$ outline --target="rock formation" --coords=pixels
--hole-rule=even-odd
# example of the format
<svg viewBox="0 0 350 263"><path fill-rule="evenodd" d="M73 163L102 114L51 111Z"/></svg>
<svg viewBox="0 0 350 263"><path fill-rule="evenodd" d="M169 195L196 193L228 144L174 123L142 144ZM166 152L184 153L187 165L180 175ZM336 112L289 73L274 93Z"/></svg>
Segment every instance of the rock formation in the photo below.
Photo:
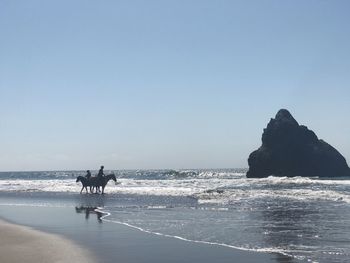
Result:
<svg viewBox="0 0 350 263"><path fill-rule="evenodd" d="M315 133L304 126L299 124L287 110L281 109L277 114L275 119L271 119L264 131L262 137L262 146L257 150L251 153L248 160L249 170L246 177L253 178L258 178L267 177L271 175L276 176L286 176L291 177L296 176L311 177L315 176L324 177L339 177L350 176L350 170L344 157L334 148L323 140L319 140Z"/></svg>

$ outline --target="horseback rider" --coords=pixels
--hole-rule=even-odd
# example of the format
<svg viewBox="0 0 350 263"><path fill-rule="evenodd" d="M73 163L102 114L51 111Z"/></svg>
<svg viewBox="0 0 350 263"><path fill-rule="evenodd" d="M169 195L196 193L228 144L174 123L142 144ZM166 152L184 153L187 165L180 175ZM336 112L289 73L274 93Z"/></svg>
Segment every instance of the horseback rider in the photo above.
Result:
<svg viewBox="0 0 350 263"><path fill-rule="evenodd" d="M104 175L103 168L104 170L104 166L101 166L99 171L97 175L98 179L102 179Z"/></svg>
<svg viewBox="0 0 350 263"><path fill-rule="evenodd" d="M104 194L104 190L109 180L113 180L117 185L117 180L115 174L113 173L105 176L103 171L104 167L105 166L101 166L100 170L98 172L97 176L92 177L91 174L90 170L87 170L87 172L86 176L79 176L77 177L76 182L81 182L82 184L82 188L80 192L81 194L83 190L85 187L86 192L88 192L87 188L89 185L90 189L90 193L94 193L94 187L95 189L95 193L101 192L99 187L102 187L102 194Z"/></svg>
<svg viewBox="0 0 350 263"><path fill-rule="evenodd" d="M91 174L90 170L87 170L87 174L84 176L89 180L91 178Z"/></svg>
<svg viewBox="0 0 350 263"><path fill-rule="evenodd" d="M99 171L97 175L97 178L100 183L101 184L102 184L104 175L104 171L103 173L104 166L101 166ZM100 185L97 186L97 191L101 192L100 191Z"/></svg>

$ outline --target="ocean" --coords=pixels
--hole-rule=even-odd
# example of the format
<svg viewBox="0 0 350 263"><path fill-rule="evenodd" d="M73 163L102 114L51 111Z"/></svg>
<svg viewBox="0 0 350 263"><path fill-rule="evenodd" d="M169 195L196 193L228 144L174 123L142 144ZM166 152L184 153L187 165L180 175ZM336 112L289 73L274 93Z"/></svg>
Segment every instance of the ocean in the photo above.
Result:
<svg viewBox="0 0 350 263"><path fill-rule="evenodd" d="M350 180L336 180L313 178L304 178L270 177L262 179L249 179L245 177L246 169L217 169L213 170L128 170L106 171L105 174L114 172L120 185L110 181L105 190L106 195L80 194L81 184L74 181L78 175L85 175L84 171L16 172L0 172L0 206L45 206L56 207L75 206L76 213L89 213L89 209L97 207L101 214L98 219L113 223L122 224L141 231L174 238L189 242L202 243L264 253L277 253L291 258L291 262L349 262L350 256Z"/></svg>

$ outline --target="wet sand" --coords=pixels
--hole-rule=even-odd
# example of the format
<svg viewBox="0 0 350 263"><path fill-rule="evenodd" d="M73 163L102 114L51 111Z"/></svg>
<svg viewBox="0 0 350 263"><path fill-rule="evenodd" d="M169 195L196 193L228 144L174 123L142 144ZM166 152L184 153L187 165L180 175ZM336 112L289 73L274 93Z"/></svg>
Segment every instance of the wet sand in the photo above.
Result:
<svg viewBox="0 0 350 263"><path fill-rule="evenodd" d="M69 240L56 235L46 233L26 227L17 225L11 224L0 219L0 261L3 263L15 263L19 262L34 263L44 263L51 262L55 263L64 262L95 262L92 255Z"/></svg>
<svg viewBox="0 0 350 263"><path fill-rule="evenodd" d="M187 242L171 238L142 232L124 225L99 220L100 215L91 210L88 214L80 208L68 207L63 208L43 207L19 207L1 206L0 211L0 216L17 224L26 225L42 231L62 236L74 242L73 243L52 235L34 231L29 229L2 223L1 233L6 229L7 235L1 235L1 246L8 261L4 261L1 256L1 262L87 262L86 255L83 249L79 250L71 249L76 244L92 254L97 262L111 262L134 263L148 262L152 263L163 262L218 262L222 263L243 262L259 263L276 262L295 262L289 258L286 258L280 255L252 252L217 246ZM30 255L34 261L22 260L14 257L22 255L14 255L14 251L18 251L24 249L23 255ZM9 242L7 236L11 237L12 231L8 229L15 229L16 233ZM92 257L88 256L88 260L92 261ZM67 253L60 253L63 249ZM20 235L26 236L23 240ZM37 252L32 253L33 249ZM7 249L2 247L6 245Z"/></svg>

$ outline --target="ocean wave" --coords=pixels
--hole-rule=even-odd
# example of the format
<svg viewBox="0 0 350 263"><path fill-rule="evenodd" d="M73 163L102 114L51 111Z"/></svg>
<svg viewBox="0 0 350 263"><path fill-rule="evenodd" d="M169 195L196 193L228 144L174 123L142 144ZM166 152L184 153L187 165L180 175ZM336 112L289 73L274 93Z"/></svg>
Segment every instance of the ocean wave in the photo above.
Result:
<svg viewBox="0 0 350 263"><path fill-rule="evenodd" d="M248 181L255 184L284 185L282 184L304 185L313 185L317 184L326 185L341 185L350 186L350 179L348 178L335 178L331 179L327 178L311 177L280 177L270 176L266 178L252 179L247 179L247 182Z"/></svg>
<svg viewBox="0 0 350 263"><path fill-rule="evenodd" d="M319 200L350 203L350 180L325 180L306 178L271 177L263 179L247 179L239 175L234 179L223 179L206 175L207 179L200 178L169 180L159 180L117 179L122 184L116 185L110 181L106 188L106 193L113 194L121 194L167 196L190 196L196 198L199 203L214 203L228 204L244 200L245 201L273 198L280 198L298 200ZM36 180L18 179L13 180L0 180L0 191L21 192L55 192L78 193L81 188L81 184L75 182L75 179Z"/></svg>
<svg viewBox="0 0 350 263"><path fill-rule="evenodd" d="M350 194L346 193L339 192L334 190L323 190L301 189L268 190L261 190L254 189L252 190L226 190L222 193L214 192L203 192L192 195L199 200L197 201L202 204L229 204L241 201L249 202L250 201L262 200L265 201L272 198L277 199L282 199L304 201L321 201L344 202L350 204Z"/></svg>

